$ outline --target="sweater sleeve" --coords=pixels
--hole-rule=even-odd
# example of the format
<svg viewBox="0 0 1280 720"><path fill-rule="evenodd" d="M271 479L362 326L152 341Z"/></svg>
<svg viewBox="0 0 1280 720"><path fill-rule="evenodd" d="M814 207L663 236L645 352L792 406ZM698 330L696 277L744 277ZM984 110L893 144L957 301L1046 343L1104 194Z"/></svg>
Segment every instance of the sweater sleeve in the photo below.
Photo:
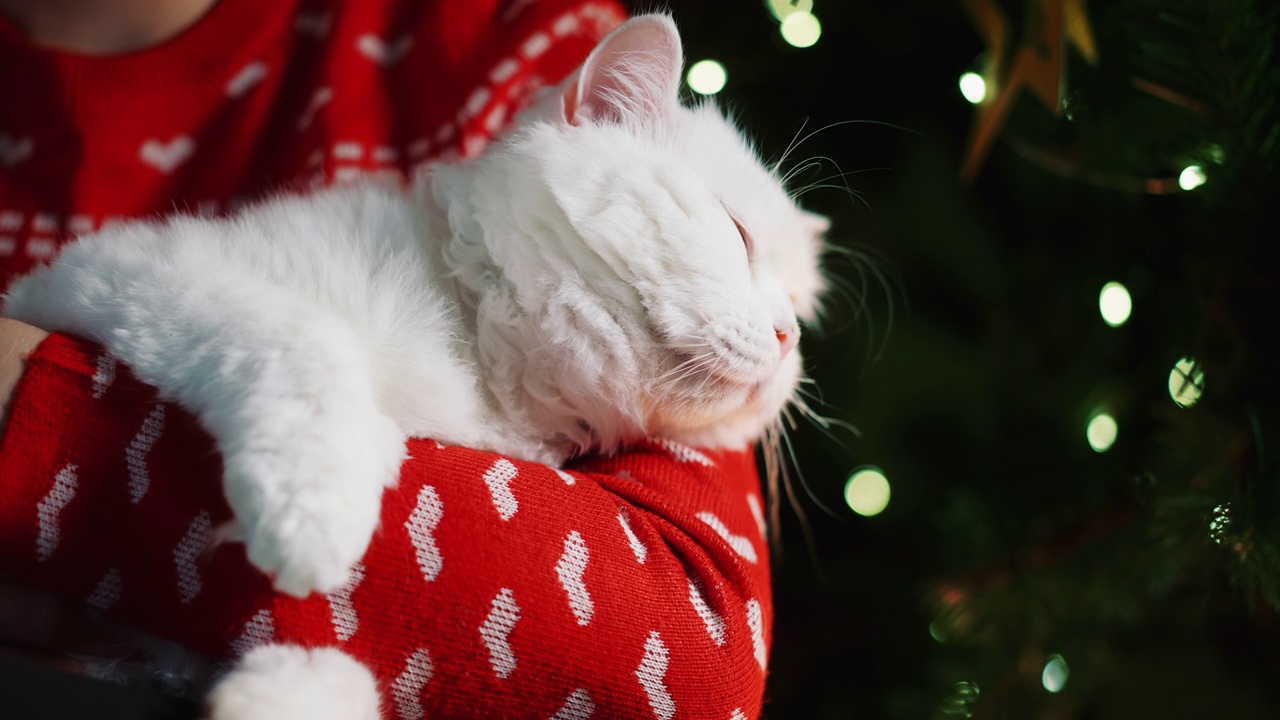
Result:
<svg viewBox="0 0 1280 720"><path fill-rule="evenodd" d="M232 658L266 641L339 647L368 666L380 680L385 717L753 718L761 711L772 605L760 490L751 453L713 453L667 443L649 443L609 458L589 458L563 470L413 439L399 484L385 494L380 531L346 589L301 600L273 593L268 580L247 563L242 545L216 542L217 528L231 517L221 493L219 456L209 436L182 409L158 401L156 393L91 343L54 333L34 352L15 393L11 428L0 444L0 573L104 609L124 622L217 658Z"/></svg>

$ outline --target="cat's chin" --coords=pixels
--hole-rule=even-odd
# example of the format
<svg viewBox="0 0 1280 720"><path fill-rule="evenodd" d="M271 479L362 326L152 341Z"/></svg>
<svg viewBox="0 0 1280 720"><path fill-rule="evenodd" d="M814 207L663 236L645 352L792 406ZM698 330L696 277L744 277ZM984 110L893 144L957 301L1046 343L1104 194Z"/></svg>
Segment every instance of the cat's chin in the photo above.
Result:
<svg viewBox="0 0 1280 720"><path fill-rule="evenodd" d="M689 446L713 449L739 450L749 447L762 437L766 424L760 417L745 414L741 417L701 427L678 430L672 429L659 435Z"/></svg>
<svg viewBox="0 0 1280 720"><path fill-rule="evenodd" d="M693 406L685 404L672 407L655 406L650 409L650 426L652 434L694 446L708 448L739 449L758 441L770 423L775 422L789 394L772 382L765 381L748 384L732 383L732 392L722 393L719 400Z"/></svg>

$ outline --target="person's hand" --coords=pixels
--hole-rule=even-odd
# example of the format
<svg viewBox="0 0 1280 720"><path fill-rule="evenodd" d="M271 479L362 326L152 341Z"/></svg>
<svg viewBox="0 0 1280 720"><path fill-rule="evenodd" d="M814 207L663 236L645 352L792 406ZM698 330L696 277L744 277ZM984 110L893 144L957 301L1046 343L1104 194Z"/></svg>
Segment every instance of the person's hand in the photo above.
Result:
<svg viewBox="0 0 1280 720"><path fill-rule="evenodd" d="M26 359L30 354L48 334L46 331L18 321L0 318L0 437L3 437L4 429L9 415L13 391L25 368Z"/></svg>
<svg viewBox="0 0 1280 720"><path fill-rule="evenodd" d="M126 638L107 623L89 616L82 608L58 597L16 585L0 578L0 654L25 658L40 664L76 673L85 673L85 656L108 657L122 656L130 647Z"/></svg>
<svg viewBox="0 0 1280 720"><path fill-rule="evenodd" d="M139 720L194 720L202 715L199 703L212 676L207 662L173 654L157 639L139 642L138 635L79 604L57 596L20 586L0 578L0 707L0 716L32 718L127 717Z"/></svg>

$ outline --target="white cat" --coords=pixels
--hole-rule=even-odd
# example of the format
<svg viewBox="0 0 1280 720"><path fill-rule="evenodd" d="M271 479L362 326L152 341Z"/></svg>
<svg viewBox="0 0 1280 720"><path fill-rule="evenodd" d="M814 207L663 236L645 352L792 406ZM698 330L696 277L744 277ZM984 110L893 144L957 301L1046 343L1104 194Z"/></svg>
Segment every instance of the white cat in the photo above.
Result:
<svg viewBox="0 0 1280 720"><path fill-rule="evenodd" d="M578 72L528 110L477 159L437 165L406 190L360 186L271 200L224 219L180 217L107 229L68 245L53 264L15 283L5 299L4 316L98 340L164 396L194 412L217 441L225 462L225 495L242 530L251 562L273 576L276 588L298 596L339 588L365 551L377 524L382 490L396 481L407 436L421 436L550 464L652 435L704 447L744 447L776 422L801 377L797 318L810 319L824 282L817 266L826 220L800 210L735 129L710 104L688 109L680 104L681 44L670 17L651 15L633 18L602 41ZM262 671L245 665L237 677L263 678ZM268 693L301 684L261 682ZM217 702L228 708L252 688Z"/></svg>

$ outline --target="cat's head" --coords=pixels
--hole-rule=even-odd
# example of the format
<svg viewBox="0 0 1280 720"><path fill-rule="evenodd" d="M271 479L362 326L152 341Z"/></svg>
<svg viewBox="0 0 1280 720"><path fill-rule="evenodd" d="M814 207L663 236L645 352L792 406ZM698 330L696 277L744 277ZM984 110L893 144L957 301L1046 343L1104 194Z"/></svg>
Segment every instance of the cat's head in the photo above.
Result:
<svg viewBox="0 0 1280 720"><path fill-rule="evenodd" d="M458 236L446 254L463 282L477 289L478 345L498 394L523 395L531 420L575 445L609 448L643 434L704 446L739 447L760 437L792 398L803 372L797 345L801 322L813 318L824 285L818 264L827 220L801 210L732 124L710 103L685 108L678 100L683 52L674 22L663 14L632 18L603 40L578 72L517 120L517 126L475 161L440 173L436 188Z"/></svg>

